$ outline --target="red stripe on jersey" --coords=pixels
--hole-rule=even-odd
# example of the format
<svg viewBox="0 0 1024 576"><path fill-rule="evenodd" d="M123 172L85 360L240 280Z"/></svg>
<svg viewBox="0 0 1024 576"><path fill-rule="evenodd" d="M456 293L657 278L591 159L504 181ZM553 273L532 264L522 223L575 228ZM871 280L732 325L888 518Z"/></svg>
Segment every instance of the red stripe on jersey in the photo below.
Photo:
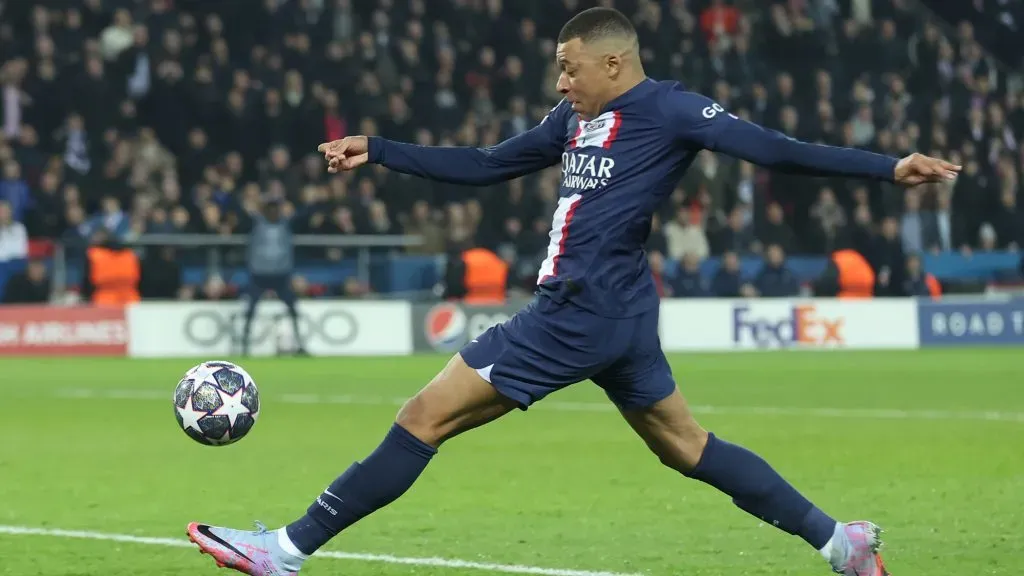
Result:
<svg viewBox="0 0 1024 576"><path fill-rule="evenodd" d="M621 116L619 111L613 111L613 122L609 132L609 135L602 147L609 150L612 144L616 140L621 124Z"/></svg>
<svg viewBox="0 0 1024 576"><path fill-rule="evenodd" d="M566 214L565 218L565 222L561 228L561 236L558 247L557 253L552 260L552 272L540 280L543 282L550 278L556 277L558 273L558 265L561 255L565 253L565 245L569 235L569 227L574 216L574 214L583 198L578 198L572 205Z"/></svg>

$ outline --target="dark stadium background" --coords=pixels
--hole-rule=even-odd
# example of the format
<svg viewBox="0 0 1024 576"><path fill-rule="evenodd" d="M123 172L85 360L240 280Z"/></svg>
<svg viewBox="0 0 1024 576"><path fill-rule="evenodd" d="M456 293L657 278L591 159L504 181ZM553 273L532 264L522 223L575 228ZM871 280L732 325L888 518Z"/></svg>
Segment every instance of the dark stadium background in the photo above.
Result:
<svg viewBox="0 0 1024 576"><path fill-rule="evenodd" d="M82 251L91 234L101 227L130 242L151 234L172 234L203 244L195 235L245 234L248 224L245 209L275 196L306 212L297 232L330 236L412 234L424 243L410 248L302 248L296 285L306 296L429 295L444 276L444 260L468 240L496 251L512 264L509 288L529 290L546 246L558 171L482 189L435 184L372 167L330 178L315 151L319 142L361 132L428 144L486 146L530 128L556 100L553 38L566 18L593 2L569 0L144 0L4 1L0 30L2 107L0 200L12 206L14 224L0 222L0 282L23 271L26 257L50 262L49 277L6 297L8 301L72 300L82 278ZM809 141L860 147L899 155L921 150L965 165L957 183L924 187L907 194L889 185L776 175L705 152L661 212L648 246L664 296L714 295L713 274L726 251L740 255L743 282L755 286L766 245L781 245L795 283L784 283L783 293L805 288L824 266L824 255L844 235L889 279L878 295L900 295L905 258L918 252L948 293L1020 280L1018 249L1024 241L1020 201L1024 163L1024 95L1020 79L1023 9L1017 0L912 1L908 0L618 0L601 2L630 14L639 30L648 74L682 81L744 117ZM238 248L179 248L174 252L151 246L143 250L143 298L233 299L246 279ZM24 250L15 239L22 225L31 241Z"/></svg>
<svg viewBox="0 0 1024 576"><path fill-rule="evenodd" d="M468 341L518 310L539 269L558 192L559 169L484 189L435 184L372 167L328 176L318 143L362 132L428 144L487 146L534 126L556 101L553 39L569 16L594 2L565 0L0 0L0 485L0 574L16 576L174 576L218 573L184 538L185 524L194 520L246 529L255 518L275 527L296 519L330 479L375 448L404 403ZM1024 395L1021 387L1024 299L993 293L1022 291L1024 151L1024 0L602 0L634 18L648 72L713 96L730 111L802 139L900 154L917 151L964 163L956 182L909 191L867 182L789 177L704 152L661 211L647 246L662 296L662 346L683 394L704 427L763 456L808 497L842 520L871 519L886 529L885 561L894 574L1017 575L1024 560ZM750 517L716 491L663 468L596 385L583 382L449 443L407 495L339 537L303 567L302 576L491 576L496 573L553 576L804 576L829 570L817 551ZM304 296L298 307L313 358L293 358L290 324L280 305L261 306L253 336L259 345L253 357L240 358L237 342L244 320L246 213L276 200L302 214L296 231L320 244L299 246L294 285ZM237 358L259 384L261 416L249 435L229 447L203 447L184 435L171 410L175 384L200 361ZM700 296L810 294L832 248L850 240L878 271L877 296L923 295L898 278L914 255L942 284L941 302L927 297L854 300L824 298L696 299ZM91 307L83 280L86 243L101 229L120 239L142 258L141 304ZM460 249L476 243L510 262L508 303L447 302ZM783 249L784 268L765 272L764 254ZM720 274L722 261L735 262L742 279Z"/></svg>

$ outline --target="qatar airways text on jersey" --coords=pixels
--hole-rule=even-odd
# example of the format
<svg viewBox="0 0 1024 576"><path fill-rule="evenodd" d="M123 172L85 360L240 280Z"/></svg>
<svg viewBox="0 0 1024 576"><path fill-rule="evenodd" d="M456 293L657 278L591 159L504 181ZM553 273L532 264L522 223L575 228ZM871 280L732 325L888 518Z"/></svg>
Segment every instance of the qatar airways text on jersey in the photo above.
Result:
<svg viewBox="0 0 1024 576"><path fill-rule="evenodd" d="M562 154L562 177L561 184L562 188L582 191L593 190L607 185L612 176L615 165L614 159L581 152L570 151Z"/></svg>

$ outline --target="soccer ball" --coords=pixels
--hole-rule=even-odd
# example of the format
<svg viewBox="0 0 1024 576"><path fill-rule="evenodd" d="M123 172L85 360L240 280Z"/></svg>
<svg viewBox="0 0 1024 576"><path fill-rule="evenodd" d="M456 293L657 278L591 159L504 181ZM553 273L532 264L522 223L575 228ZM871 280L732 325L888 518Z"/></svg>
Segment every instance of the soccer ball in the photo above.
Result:
<svg viewBox="0 0 1024 576"><path fill-rule="evenodd" d="M179 426L190 438L204 445L221 446L236 442L248 434L258 418L260 405L258 389L250 375L238 365L224 361L209 361L192 367L178 383L174 395L175 416Z"/></svg>

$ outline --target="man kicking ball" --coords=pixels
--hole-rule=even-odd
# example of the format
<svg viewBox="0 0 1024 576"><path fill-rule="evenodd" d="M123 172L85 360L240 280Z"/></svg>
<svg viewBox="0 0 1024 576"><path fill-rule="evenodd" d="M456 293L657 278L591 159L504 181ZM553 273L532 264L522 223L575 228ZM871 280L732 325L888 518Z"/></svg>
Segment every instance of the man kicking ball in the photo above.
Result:
<svg viewBox="0 0 1024 576"><path fill-rule="evenodd" d="M717 151L781 172L884 180L908 186L953 179L961 167L917 154L898 159L863 151L804 143L737 118L717 103L674 82L659 82L645 77L636 34L629 20L616 10L597 8L578 13L559 34L556 57L561 70L557 87L565 97L534 129L489 148L423 147L358 135L320 145L332 173L371 163L437 181L484 186L562 164L562 181L547 254L539 272L536 299L504 324L493 327L463 348L431 382L403 406L378 449L334 479L297 520L276 530L244 531L193 523L187 529L189 537L221 564L254 576L295 575L311 554L362 518L391 503L408 490L446 440L539 401L552 392L588 379L602 388L634 430L667 468L721 490L742 510L802 540L820 552L835 572L849 576L882 576L887 574L878 552L880 528L869 522L839 522L812 504L759 456L700 427L675 383L658 337L659 301L643 249L656 208L671 193L700 150Z"/></svg>

